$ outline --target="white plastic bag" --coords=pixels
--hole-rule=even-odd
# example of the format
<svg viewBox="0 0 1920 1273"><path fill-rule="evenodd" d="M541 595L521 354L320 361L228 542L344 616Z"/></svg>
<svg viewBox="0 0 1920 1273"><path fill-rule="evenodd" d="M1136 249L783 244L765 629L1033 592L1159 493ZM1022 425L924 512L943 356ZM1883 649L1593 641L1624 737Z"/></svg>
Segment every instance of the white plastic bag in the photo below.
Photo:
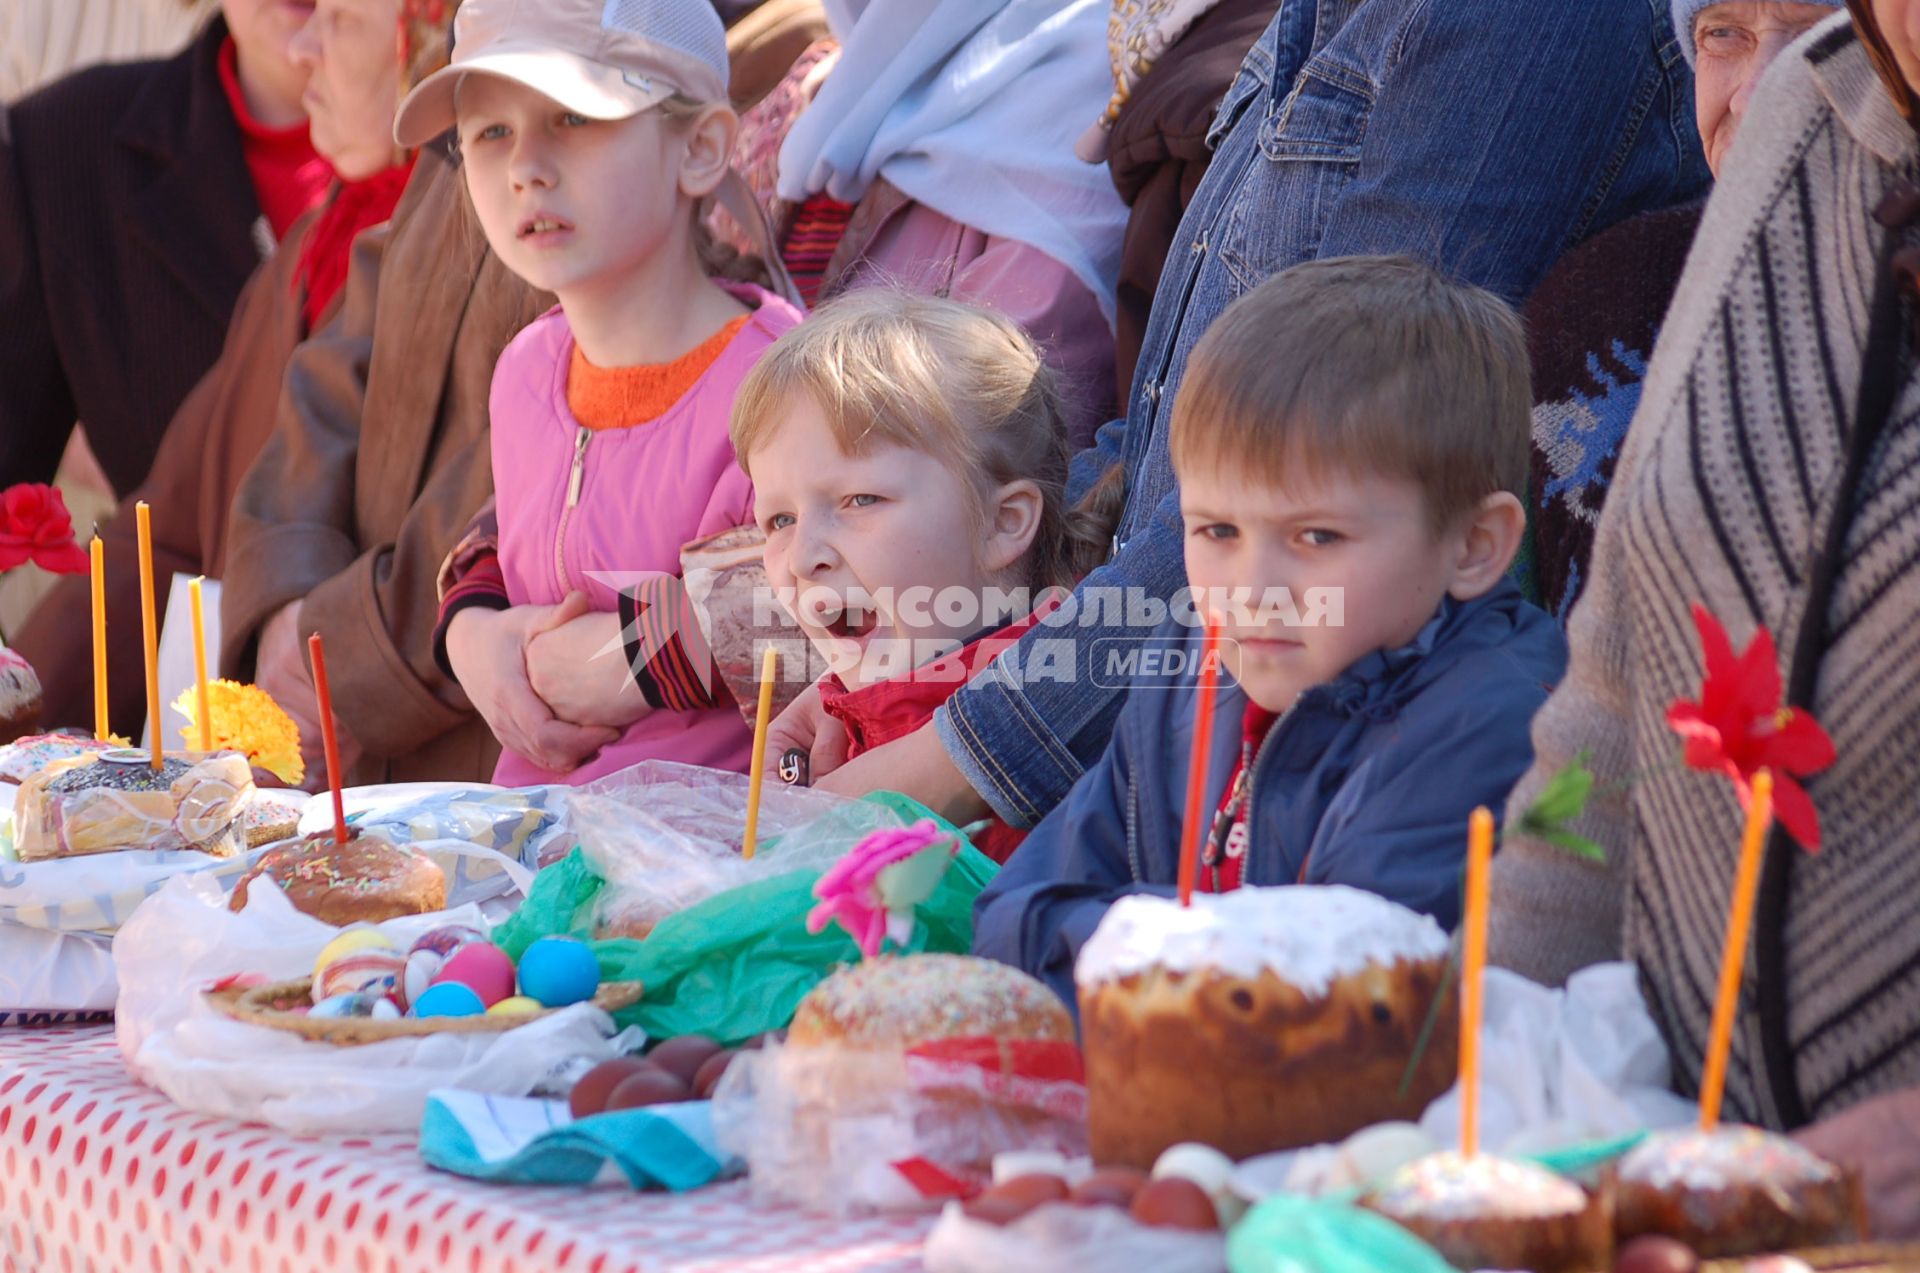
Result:
<svg viewBox="0 0 1920 1273"><path fill-rule="evenodd" d="M602 893L596 919L599 932L640 937L655 922L717 894L771 876L805 868L824 868L839 859L853 843L872 830L899 825L899 816L882 805L769 782L763 789L756 856L751 860L741 857L749 783L745 775L661 761L646 761L569 793L565 798L564 824L609 885Z"/></svg>
<svg viewBox="0 0 1920 1273"><path fill-rule="evenodd" d="M1118 1207L1046 1203L1004 1227L968 1218L958 1203L949 1203L929 1235L922 1254L928 1273L1006 1273L1011 1270L1151 1270L1155 1273L1222 1273L1226 1269L1225 1234L1143 1226Z"/></svg>
<svg viewBox="0 0 1920 1273"><path fill-rule="evenodd" d="M231 1020L213 1009L202 996L207 987L235 973L251 972L277 981L308 975L321 948L341 931L295 910L272 883L257 882L242 913L228 911L226 894L208 879L189 877L170 882L135 913L114 939L114 959L120 985L115 1033L135 1075L195 1112L259 1121L296 1133L403 1131L417 1130L428 1091L443 1087L525 1096L552 1070L582 1056L594 1062L616 1055L611 1017L584 1003L510 1030L485 1034L448 1034L347 1047L310 1041L292 1034ZM486 927L478 907L466 907L389 921L379 927L403 950L427 930L451 922Z"/></svg>
<svg viewBox="0 0 1920 1273"><path fill-rule="evenodd" d="M756 1196L840 1215L893 1210L929 1210L946 1197L983 1185L995 1156L1029 1150L1077 1158L1085 1153L1085 1086L1077 1080L999 1072L1005 1057L957 1059L951 1054L974 1040L939 1040L908 1052L821 1045L798 1047L774 1043L738 1054L713 1094L715 1134L722 1149L746 1161ZM986 1053L998 1053L1000 1044L985 1038ZM1067 1047L1032 1042L1027 1048Z"/></svg>

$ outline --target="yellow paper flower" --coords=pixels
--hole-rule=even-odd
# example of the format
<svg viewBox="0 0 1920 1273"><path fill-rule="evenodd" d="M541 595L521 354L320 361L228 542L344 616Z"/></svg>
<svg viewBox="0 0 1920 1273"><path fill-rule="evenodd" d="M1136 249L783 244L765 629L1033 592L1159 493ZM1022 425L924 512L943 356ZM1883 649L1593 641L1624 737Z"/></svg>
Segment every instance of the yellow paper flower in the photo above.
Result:
<svg viewBox="0 0 1920 1273"><path fill-rule="evenodd" d="M266 692L253 685L221 679L209 682L208 693L214 749L236 751L246 756L250 763L270 771L283 781L298 786L305 778L298 726ZM198 748L197 691L189 687L171 705L190 721L180 733L189 748Z"/></svg>

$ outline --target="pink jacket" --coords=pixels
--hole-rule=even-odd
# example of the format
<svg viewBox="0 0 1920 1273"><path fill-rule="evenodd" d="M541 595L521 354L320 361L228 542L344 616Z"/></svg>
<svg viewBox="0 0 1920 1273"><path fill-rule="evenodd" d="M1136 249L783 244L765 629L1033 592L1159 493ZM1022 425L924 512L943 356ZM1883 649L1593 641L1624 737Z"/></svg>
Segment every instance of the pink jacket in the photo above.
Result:
<svg viewBox="0 0 1920 1273"><path fill-rule="evenodd" d="M514 606L558 604L574 588L586 592L595 610L615 612L619 590L645 573L679 574L682 544L752 520L752 486L735 461L727 431L734 397L745 375L770 344L804 317L793 305L757 287L729 283L722 286L757 311L692 389L661 418L628 428L592 432L577 423L567 404L567 376L574 342L562 310L553 309L522 331L504 350L496 366L491 393L491 450L500 532L500 560L509 599ZM744 771L750 760L751 736L736 706L729 701L695 712L651 711L584 766L570 773L549 772L510 752L503 752L494 779L500 784L582 783L651 758ZM602 657L623 659L617 647Z"/></svg>

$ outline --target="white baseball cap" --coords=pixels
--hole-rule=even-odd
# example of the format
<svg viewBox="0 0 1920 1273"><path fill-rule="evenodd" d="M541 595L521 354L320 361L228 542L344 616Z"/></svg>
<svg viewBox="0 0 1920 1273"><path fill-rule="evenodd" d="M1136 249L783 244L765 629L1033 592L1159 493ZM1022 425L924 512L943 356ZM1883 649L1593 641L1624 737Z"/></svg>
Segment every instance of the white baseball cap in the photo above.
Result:
<svg viewBox="0 0 1920 1273"><path fill-rule="evenodd" d="M418 148L456 123L455 90L463 76L482 73L522 83L587 119L626 120L676 94L704 103L725 103L728 96L729 68L724 24L708 0L466 0L455 17L451 64L422 81L404 99L395 117L394 138L401 147Z"/></svg>

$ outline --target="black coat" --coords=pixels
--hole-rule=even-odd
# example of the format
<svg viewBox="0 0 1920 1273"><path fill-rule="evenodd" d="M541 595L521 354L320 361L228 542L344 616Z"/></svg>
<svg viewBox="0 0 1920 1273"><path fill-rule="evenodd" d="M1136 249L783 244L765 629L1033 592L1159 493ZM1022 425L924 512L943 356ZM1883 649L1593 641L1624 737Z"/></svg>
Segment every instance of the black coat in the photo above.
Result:
<svg viewBox="0 0 1920 1273"><path fill-rule="evenodd" d="M227 28L217 18L194 44L171 59L101 66L80 71L0 109L0 485L51 479L75 420L81 421L116 494L124 495L142 482L177 406L219 355L234 302L270 244L217 65Z"/></svg>

